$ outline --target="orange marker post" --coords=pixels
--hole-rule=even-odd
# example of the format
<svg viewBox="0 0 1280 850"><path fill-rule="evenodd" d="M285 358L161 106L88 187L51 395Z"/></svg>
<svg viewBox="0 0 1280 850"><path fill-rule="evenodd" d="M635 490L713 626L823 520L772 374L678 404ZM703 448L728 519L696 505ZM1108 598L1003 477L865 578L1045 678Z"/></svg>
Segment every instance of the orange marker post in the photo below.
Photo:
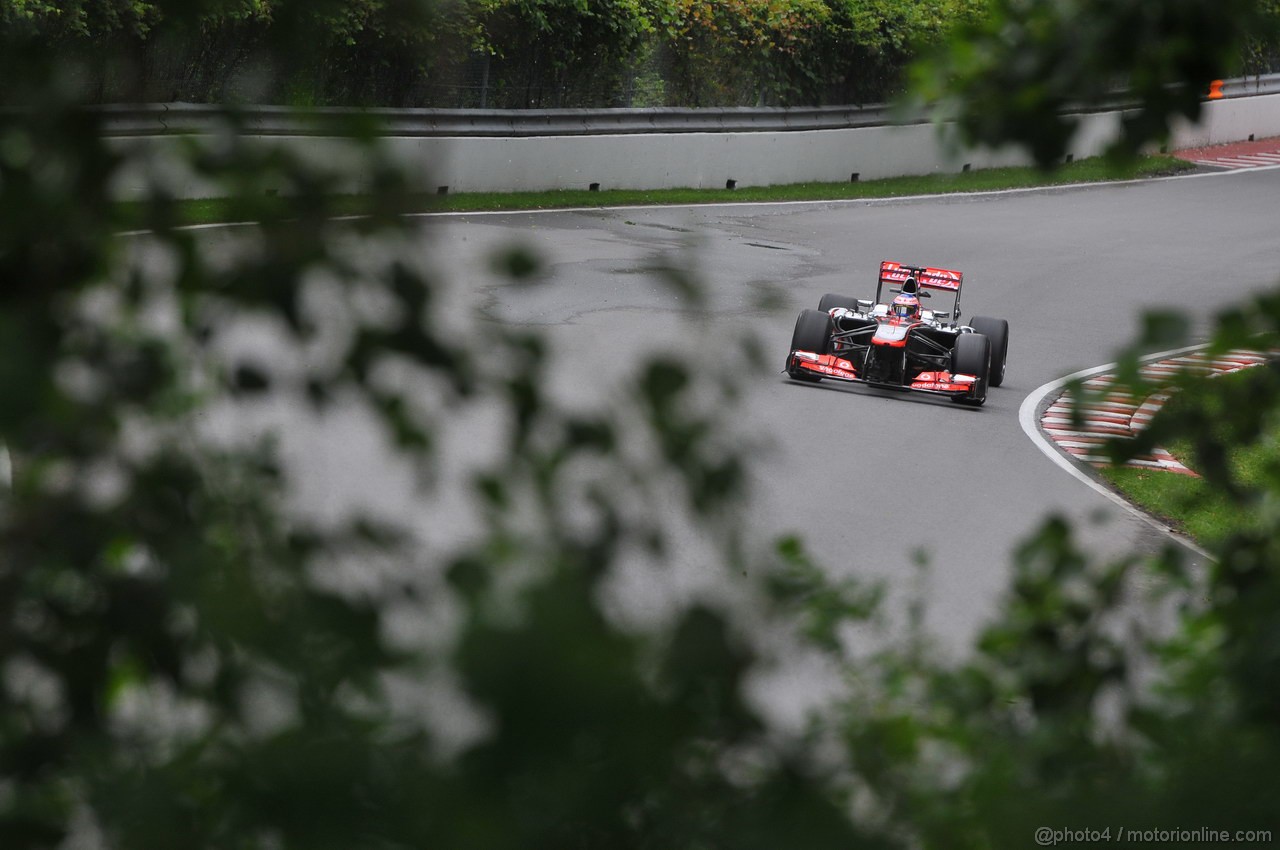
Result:
<svg viewBox="0 0 1280 850"><path fill-rule="evenodd" d="M1208 99L1220 99L1224 97L1222 90L1225 81L1219 79L1211 81L1208 94Z"/></svg>

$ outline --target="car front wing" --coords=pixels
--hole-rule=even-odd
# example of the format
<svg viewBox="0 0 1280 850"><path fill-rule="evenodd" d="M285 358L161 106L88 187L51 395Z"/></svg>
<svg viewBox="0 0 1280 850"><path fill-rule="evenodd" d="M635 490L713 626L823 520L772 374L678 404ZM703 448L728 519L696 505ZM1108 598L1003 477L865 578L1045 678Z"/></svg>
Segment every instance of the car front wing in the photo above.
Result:
<svg viewBox="0 0 1280 850"><path fill-rule="evenodd" d="M787 361L787 371L812 374L822 378L885 388L942 395L954 398L970 395L978 379L974 375L955 374L945 371L928 371L919 373L910 383L897 384L870 381L860 377L853 362L833 354L821 354L800 350L792 350Z"/></svg>

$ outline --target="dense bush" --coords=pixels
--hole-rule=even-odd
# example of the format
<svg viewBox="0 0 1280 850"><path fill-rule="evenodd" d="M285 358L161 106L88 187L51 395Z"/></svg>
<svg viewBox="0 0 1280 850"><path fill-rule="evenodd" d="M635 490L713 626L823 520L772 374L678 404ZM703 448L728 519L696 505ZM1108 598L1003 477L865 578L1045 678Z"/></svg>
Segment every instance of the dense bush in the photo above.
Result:
<svg viewBox="0 0 1280 850"><path fill-rule="evenodd" d="M467 107L790 105L881 101L899 88L902 69L918 50L937 43L950 25L979 15L986 0L439 0L435 2L360 0L314 4L302 10L271 0L237 0L193 5L178 26L165 25L163 38L152 31L160 15L154 3L137 0L80 0L72 5L3 0L0 9L6 28L29 27L51 42L75 43L87 63L83 98L95 101L202 101L240 100L318 104ZM286 57L270 48L284 17L312 31L303 48Z"/></svg>
<svg viewBox="0 0 1280 850"><path fill-rule="evenodd" d="M903 90L904 69L915 58L936 52L953 26L980 43L983 21L995 7L991 0L336 0L299 6L276 0L208 0L161 14L154 0L76 0L67 4L30 0L0 0L0 26L33 30L50 43L74 44L84 65L82 98L91 101L243 101L299 104L517 108L643 106L806 105L880 102ZM1236 41L1237 56L1204 56L1219 77L1238 68L1254 73L1272 70L1279 59L1272 37L1244 31ZM274 50L281 30L307 31L309 36L286 51ZM1268 0L1257 5L1271 18L1280 18L1280 5Z"/></svg>

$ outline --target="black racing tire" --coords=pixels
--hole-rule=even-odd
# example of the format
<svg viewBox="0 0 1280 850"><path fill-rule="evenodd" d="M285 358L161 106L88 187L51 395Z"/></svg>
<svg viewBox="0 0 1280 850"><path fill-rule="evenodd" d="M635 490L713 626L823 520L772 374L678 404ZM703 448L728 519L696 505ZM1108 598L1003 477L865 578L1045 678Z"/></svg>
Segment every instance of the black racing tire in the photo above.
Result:
<svg viewBox="0 0 1280 850"><path fill-rule="evenodd" d="M820 300L818 306L818 310L825 313L836 307L844 307L853 310L857 309L857 299L853 297L831 293L826 293Z"/></svg>
<svg viewBox="0 0 1280 850"><path fill-rule="evenodd" d="M831 318L827 313L817 310L801 310L796 322L791 343L791 351L800 350L823 354L828 353L831 335ZM788 361L788 374L794 379L811 382L821 381L821 377L813 373L791 368Z"/></svg>
<svg viewBox="0 0 1280 850"><path fill-rule="evenodd" d="M1001 386L1004 381L1007 361L1009 328L1007 320L980 316L974 318L970 325L975 331L987 337L991 345L991 362L989 380L990 386L997 387Z"/></svg>
<svg viewBox="0 0 1280 850"><path fill-rule="evenodd" d="M986 399L991 366L992 354L990 340L984 335L977 333L965 333L957 337L951 359L951 373L974 375L978 379L974 388L969 395L953 398L954 402L976 407L983 405Z"/></svg>

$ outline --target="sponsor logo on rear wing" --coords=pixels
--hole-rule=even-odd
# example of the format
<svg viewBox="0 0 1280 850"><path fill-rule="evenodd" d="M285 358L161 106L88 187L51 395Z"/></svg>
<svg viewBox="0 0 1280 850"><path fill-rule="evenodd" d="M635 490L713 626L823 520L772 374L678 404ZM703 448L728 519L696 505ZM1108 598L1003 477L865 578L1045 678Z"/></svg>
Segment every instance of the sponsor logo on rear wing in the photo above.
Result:
<svg viewBox="0 0 1280 850"><path fill-rule="evenodd" d="M958 271L928 267L913 267L890 261L882 261L880 271L880 285L891 284L899 288L910 277L915 277L920 286L927 288L955 292L960 291L964 275Z"/></svg>

